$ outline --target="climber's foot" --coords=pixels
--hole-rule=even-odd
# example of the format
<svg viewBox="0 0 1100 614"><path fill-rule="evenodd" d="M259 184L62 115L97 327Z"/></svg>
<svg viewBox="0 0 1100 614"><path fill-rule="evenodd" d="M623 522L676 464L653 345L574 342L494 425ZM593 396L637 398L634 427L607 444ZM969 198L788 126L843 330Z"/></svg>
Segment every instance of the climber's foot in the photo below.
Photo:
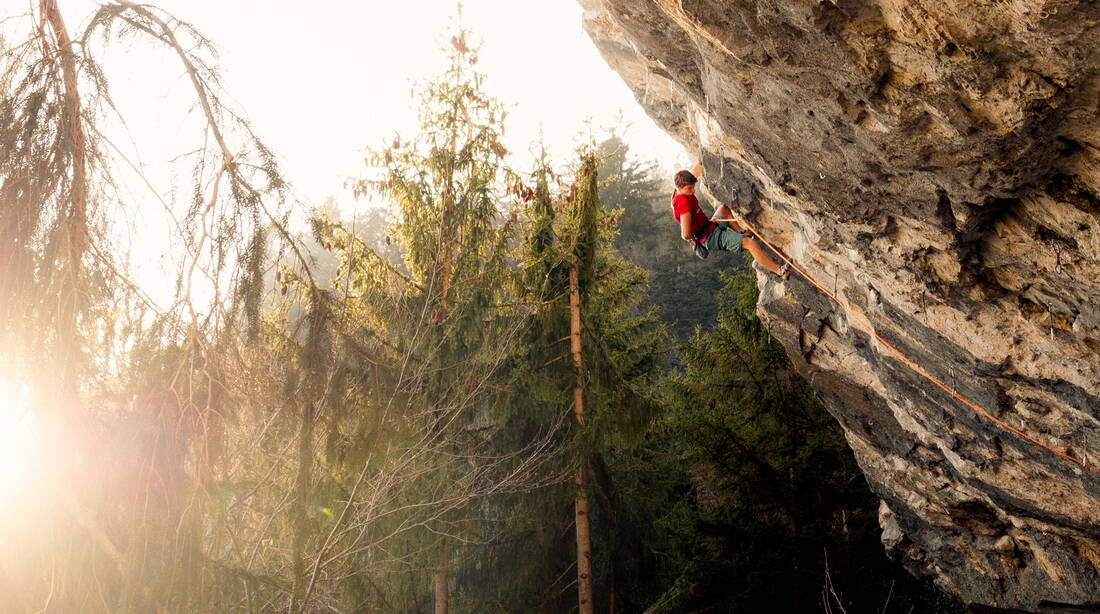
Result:
<svg viewBox="0 0 1100 614"><path fill-rule="evenodd" d="M777 274L780 278L785 280L789 278L791 271L791 265L788 263L784 263L780 268Z"/></svg>

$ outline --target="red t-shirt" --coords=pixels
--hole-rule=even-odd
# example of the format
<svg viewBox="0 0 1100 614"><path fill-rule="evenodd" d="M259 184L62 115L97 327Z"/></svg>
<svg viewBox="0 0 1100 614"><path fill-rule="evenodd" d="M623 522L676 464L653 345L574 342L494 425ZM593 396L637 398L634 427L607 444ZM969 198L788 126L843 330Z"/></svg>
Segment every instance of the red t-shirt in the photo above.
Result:
<svg viewBox="0 0 1100 614"><path fill-rule="evenodd" d="M691 213L690 224L690 230L693 235L697 232L709 221L709 217L702 211L697 198L693 195L684 195L674 191L672 198L671 204L675 221L679 226L681 217L685 213ZM703 236L700 240L705 240L707 236Z"/></svg>

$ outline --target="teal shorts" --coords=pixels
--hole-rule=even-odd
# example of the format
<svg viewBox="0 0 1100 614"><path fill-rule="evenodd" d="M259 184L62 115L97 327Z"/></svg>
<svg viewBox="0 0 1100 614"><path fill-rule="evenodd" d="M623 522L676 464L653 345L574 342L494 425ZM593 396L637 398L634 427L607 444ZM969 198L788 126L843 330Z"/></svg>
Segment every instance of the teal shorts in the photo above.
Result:
<svg viewBox="0 0 1100 614"><path fill-rule="evenodd" d="M717 222L718 226L705 240L704 245L708 250L741 251L742 247L742 240L744 235L736 232L731 229L728 222Z"/></svg>

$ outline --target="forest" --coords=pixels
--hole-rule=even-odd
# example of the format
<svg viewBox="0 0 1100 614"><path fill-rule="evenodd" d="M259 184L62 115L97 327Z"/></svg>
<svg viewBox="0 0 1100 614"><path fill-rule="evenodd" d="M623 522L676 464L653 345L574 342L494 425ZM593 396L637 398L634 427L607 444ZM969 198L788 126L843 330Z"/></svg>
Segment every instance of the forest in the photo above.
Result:
<svg viewBox="0 0 1100 614"><path fill-rule="evenodd" d="M961 605L887 559L879 542L878 507L837 425L756 317L756 271L736 252L697 260L669 220L670 173L617 137L590 140L569 160L540 155L532 168L514 168L503 142L507 102L490 97L466 31L450 32L446 71L418 89L419 129L372 148L352 192L377 205L346 219L337 207L313 207L304 218L274 153L226 101L213 42L163 9L124 1L104 3L82 32L66 30L54 0L41 0L32 31L0 41L0 392L6 405L0 519L0 611L21 613L350 612L963 612ZM185 202L143 203L171 208L178 250L171 302L158 304L136 280L117 225L135 206L118 177L132 169L100 126L119 120L97 51L135 39L171 50L201 126L201 148L181 154L191 168Z"/></svg>

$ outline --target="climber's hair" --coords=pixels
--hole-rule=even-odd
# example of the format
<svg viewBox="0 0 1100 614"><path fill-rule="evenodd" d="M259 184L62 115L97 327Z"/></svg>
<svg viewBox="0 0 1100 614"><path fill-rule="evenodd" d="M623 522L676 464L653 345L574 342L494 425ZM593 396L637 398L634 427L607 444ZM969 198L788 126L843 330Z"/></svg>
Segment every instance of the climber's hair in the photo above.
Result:
<svg viewBox="0 0 1100 614"><path fill-rule="evenodd" d="M689 170L682 170L677 172L674 178L675 185L677 188L697 183L697 179Z"/></svg>

